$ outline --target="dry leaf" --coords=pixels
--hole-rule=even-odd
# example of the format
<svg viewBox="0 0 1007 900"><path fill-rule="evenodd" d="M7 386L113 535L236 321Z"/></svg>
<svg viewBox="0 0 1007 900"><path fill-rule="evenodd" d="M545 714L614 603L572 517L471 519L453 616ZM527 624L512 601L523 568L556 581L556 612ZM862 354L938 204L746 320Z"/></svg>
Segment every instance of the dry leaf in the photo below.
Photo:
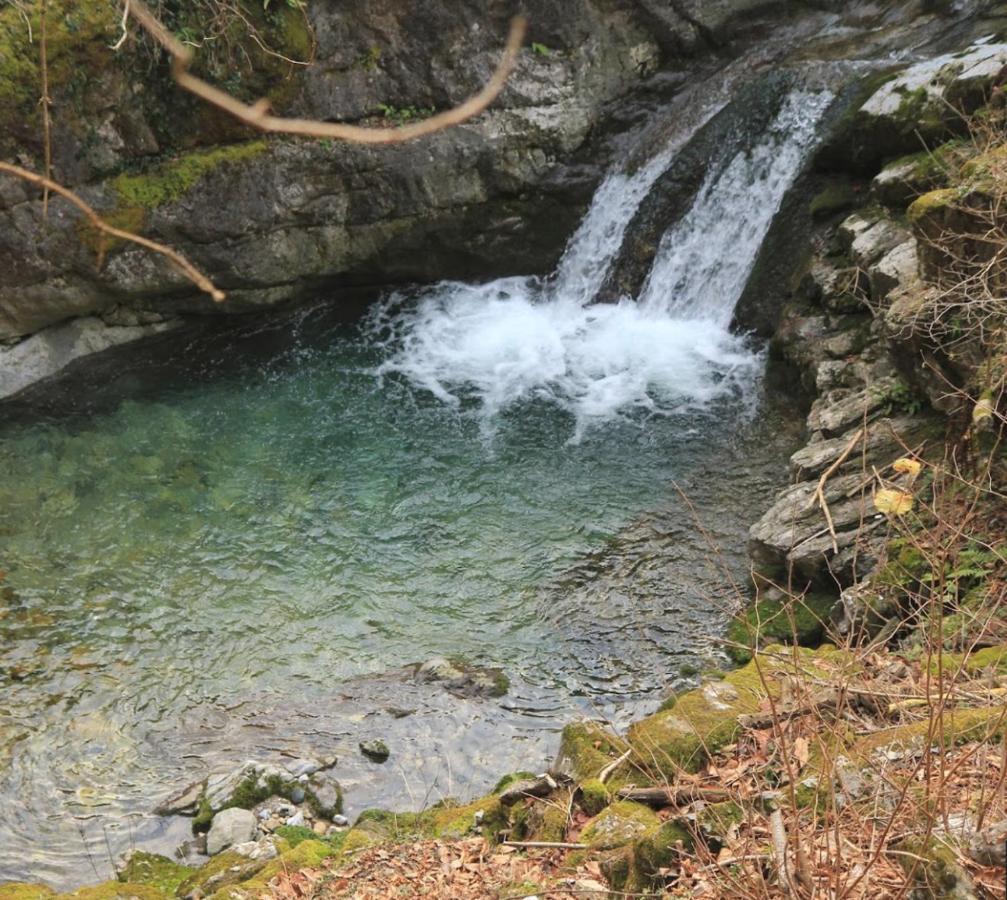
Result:
<svg viewBox="0 0 1007 900"><path fill-rule="evenodd" d="M799 737L794 740L793 749L794 757L798 762L801 769L807 764L809 757L809 744L807 739L803 737Z"/></svg>
<svg viewBox="0 0 1007 900"><path fill-rule="evenodd" d="M905 492L893 489L881 489L876 492L874 498L874 504L877 510L885 515L902 516L912 510L914 503L913 497Z"/></svg>
<svg viewBox="0 0 1007 900"><path fill-rule="evenodd" d="M918 476L922 467L919 461L908 457L904 457L895 461L892 465L893 470L897 473L902 474L909 474L913 481Z"/></svg>

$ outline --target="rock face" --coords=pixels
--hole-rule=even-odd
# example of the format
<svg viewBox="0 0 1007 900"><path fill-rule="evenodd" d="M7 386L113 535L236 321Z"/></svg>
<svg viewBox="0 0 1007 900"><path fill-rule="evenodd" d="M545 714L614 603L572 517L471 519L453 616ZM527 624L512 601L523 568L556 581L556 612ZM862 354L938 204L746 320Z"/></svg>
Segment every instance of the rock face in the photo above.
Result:
<svg viewBox="0 0 1007 900"><path fill-rule="evenodd" d="M172 244L230 294L226 306L217 309L167 262L135 246L112 242L105 249L62 201L54 201L46 222L35 189L5 177L0 185L0 340L25 335L69 317L92 314L116 304L175 312L237 312L312 296L321 290L546 269L554 262L604 164L569 168L612 102L626 95L661 63L661 48L687 50L705 29L723 34L735 14L763 5L737 0L689 14L672 5L614 0L534 0L524 5L533 29L513 76L490 111L464 126L408 145L372 147L283 139L259 140L176 89L163 67L133 54L104 53L117 31L117 17L99 5L81 24L68 0L56 0L53 35L79 56L80 67L101 63L102 92L91 91L75 106L63 100L76 88L70 74L54 73L57 152L54 174L115 223ZM421 16L410 4L312 1L305 8L312 29L284 10L276 39L315 53L312 66L264 70L262 77L241 86L247 95L267 94L280 113L386 125L415 119L462 101L480 87L496 64L508 29L506 11L463 0L424 5ZM18 40L16 9L0 10L0 30ZM14 135L21 158L39 143L30 127ZM0 102L0 117L36 116L31 104L9 109ZM94 122L70 118L76 108L97 109ZM15 153L0 141L0 157Z"/></svg>
<svg viewBox="0 0 1007 900"><path fill-rule="evenodd" d="M1007 43L979 42L963 52L955 52L929 59L879 79L880 83L849 112L843 125L819 151L819 161L830 167L873 174L884 160L904 154L917 153L925 147L935 147L950 134L963 129L962 113L970 113L984 101L1007 62Z"/></svg>

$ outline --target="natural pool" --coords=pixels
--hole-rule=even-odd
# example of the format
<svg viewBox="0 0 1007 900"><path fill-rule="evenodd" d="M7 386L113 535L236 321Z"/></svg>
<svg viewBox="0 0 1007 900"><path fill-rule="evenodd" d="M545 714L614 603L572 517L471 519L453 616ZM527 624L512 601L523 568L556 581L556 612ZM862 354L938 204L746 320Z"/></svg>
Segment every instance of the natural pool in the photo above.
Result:
<svg viewBox="0 0 1007 900"><path fill-rule="evenodd" d="M447 405L398 375L374 376L390 350L321 311L214 337L171 336L117 357L36 397L31 416L10 405L0 439L0 531L2 535L1 795L7 812L0 837L2 875L64 878L68 862L107 871L105 840L182 839L185 829L120 815L149 813L153 799L202 773L207 759L234 760L271 747L344 750L360 734L395 735L407 774L349 769L351 808L391 795L409 802L428 789L428 757L452 758L455 789L519 761L541 766L564 717L642 698L674 677L717 629L731 597L672 482L686 490L735 576L744 574L744 535L751 509L777 484L790 437L760 415L738 423L748 401L726 397L706 408L667 416L636 414L595 424L574 443L575 417L552 402L528 398L498 415L490 432L480 404ZM418 699L397 681L359 679L439 654L459 655L505 668L514 685L504 702ZM422 708L414 717L373 721L372 712L399 697ZM319 728L319 714L350 725L336 736Z"/></svg>
<svg viewBox="0 0 1007 900"><path fill-rule="evenodd" d="M746 529L782 482L800 418L768 403L759 348L730 330L732 314L779 202L803 164L827 96L794 94L764 131L712 166L690 212L663 237L640 303L592 304L638 205L673 157L674 143L629 175L616 168L603 183L552 279L513 277L485 284L441 284L383 301L357 322L340 321L336 304L214 329L204 324L104 355L0 408L0 804L0 878L43 880L62 887L108 878L115 856L132 845L170 854L188 835L189 821L150 815L157 801L219 765L283 754L336 755L350 816L369 806L408 808L487 789L508 769L542 770L556 749L556 731L576 715L607 716L616 726L656 703L713 646L747 572ZM503 700L458 699L401 668L439 654L505 669L512 687ZM362 760L357 743L384 739L393 755L384 767Z"/></svg>

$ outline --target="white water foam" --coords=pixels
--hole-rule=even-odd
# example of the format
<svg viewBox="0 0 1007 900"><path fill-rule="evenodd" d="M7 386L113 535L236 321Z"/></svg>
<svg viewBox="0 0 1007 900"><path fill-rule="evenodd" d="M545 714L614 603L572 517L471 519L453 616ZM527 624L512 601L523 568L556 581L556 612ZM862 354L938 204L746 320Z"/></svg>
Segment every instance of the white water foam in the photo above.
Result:
<svg viewBox="0 0 1007 900"><path fill-rule="evenodd" d="M593 424L643 411L665 415L703 407L722 397L751 397L763 360L744 337L732 334L727 328L765 235L788 187L797 175L813 140L814 128L828 101L827 96L798 93L790 98L771 127L750 152L742 152L706 180L691 211L663 239L639 304L628 298L616 304L591 304L621 245L625 230L639 205L679 147L670 148L633 174L611 173L598 190L553 279L513 277L479 285L445 282L422 292L415 306L399 309L401 298L392 297L374 313L372 328L391 332L395 352L378 374L399 373L447 403L460 405L465 398L478 398L486 422L510 406L531 399L546 399L566 409L576 418L576 440Z"/></svg>

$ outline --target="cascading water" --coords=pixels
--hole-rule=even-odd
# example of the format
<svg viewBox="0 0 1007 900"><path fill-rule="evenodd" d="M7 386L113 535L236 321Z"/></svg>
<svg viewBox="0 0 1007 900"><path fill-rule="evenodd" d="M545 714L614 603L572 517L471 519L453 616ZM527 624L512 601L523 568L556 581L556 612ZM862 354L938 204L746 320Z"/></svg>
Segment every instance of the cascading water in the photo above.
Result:
<svg viewBox="0 0 1007 900"><path fill-rule="evenodd" d="M786 192L800 171L814 138L815 127L831 99L827 93L795 92L750 152L740 152L721 169L710 173L689 214L663 238L639 303L627 297L614 304L593 303L620 246L629 221L652 185L672 160L676 147L668 148L632 175L615 172L602 184L552 279L507 278L480 285L443 283L422 292L415 306L401 309L402 297L393 297L371 320L375 331L390 330L397 352L378 369L381 374L400 373L450 405L477 398L487 423L510 406L533 399L553 401L576 417L575 440L592 424L641 410L650 414L669 414L705 406L721 398L749 399L762 361L745 338L729 331L732 314L754 264L759 249Z"/></svg>

